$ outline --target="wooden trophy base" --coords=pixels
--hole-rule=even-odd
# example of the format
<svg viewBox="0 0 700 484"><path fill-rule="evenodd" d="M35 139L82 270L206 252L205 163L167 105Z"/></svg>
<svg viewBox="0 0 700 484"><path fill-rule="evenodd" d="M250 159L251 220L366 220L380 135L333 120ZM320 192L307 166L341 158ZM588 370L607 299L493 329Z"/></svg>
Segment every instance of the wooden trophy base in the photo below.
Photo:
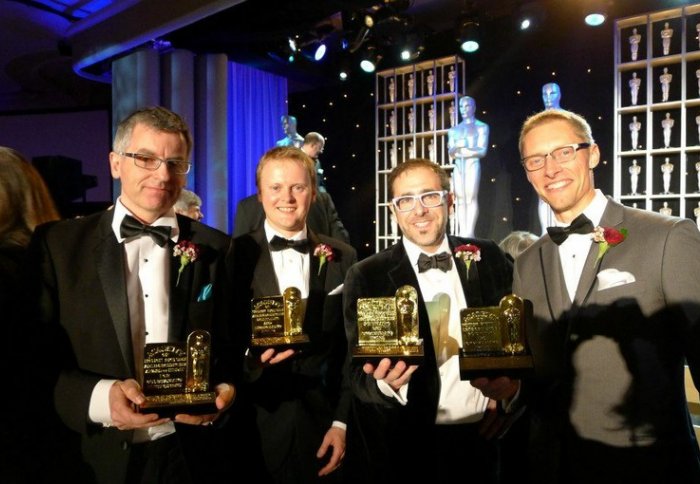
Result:
<svg viewBox="0 0 700 484"><path fill-rule="evenodd" d="M201 392L197 393L169 394L147 396L145 402L137 407L138 411L143 414L156 413L162 418L166 417L171 418L178 414L201 415L212 414L218 412L215 401L216 397L215 392Z"/></svg>
<svg viewBox="0 0 700 484"><path fill-rule="evenodd" d="M404 361L408 364L418 364L422 363L424 356L423 343L415 345L379 345L355 346L352 351L353 362L361 364L368 362L377 365L383 358L388 358L394 363L400 361Z"/></svg>
<svg viewBox="0 0 700 484"><path fill-rule="evenodd" d="M531 374L533 370L533 360L531 355L509 355L487 356L460 356L460 378L463 380L469 380L481 377L494 378L502 376L518 379Z"/></svg>
<svg viewBox="0 0 700 484"><path fill-rule="evenodd" d="M263 337L254 338L251 340L250 351L256 354L261 353L268 348L273 347L278 351L284 351L288 349L293 349L296 351L301 351L310 344L310 340L307 334L303 334L289 335L285 336Z"/></svg>

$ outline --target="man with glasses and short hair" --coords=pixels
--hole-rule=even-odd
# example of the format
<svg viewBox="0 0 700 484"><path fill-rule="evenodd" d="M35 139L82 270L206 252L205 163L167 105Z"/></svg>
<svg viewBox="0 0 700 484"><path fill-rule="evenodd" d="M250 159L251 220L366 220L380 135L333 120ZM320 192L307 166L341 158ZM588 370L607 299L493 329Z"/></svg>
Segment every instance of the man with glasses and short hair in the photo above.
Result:
<svg viewBox="0 0 700 484"><path fill-rule="evenodd" d="M521 130L519 146L525 174L539 196L549 204L555 215L555 226L516 259L513 292L533 302L534 322L527 330L536 369L534 382L523 382L522 395L532 412L530 445L531 471L530 482L545 483L638 482L700 482L700 456L688 412L684 390L684 363L688 364L695 383L700 381L700 232L691 220L665 216L624 206L595 189L593 171L600 161L600 151L593 139L590 126L582 116L565 110L546 110L527 118Z"/></svg>
<svg viewBox="0 0 700 484"><path fill-rule="evenodd" d="M350 374L357 425L350 424L348 430L351 482L406 482L410 481L439 482L468 471L468 481L478 483L497 482L498 460L497 443L480 435L490 399L503 400L512 398L519 386L506 378L492 380L480 379L481 391L460 378L458 355L462 340L459 312L464 307L495 306L511 289L512 265L496 243L489 240L446 236L449 214L454 210L449 175L438 165L426 159L411 159L394 168L388 178L391 212L403 235L397 244L354 265L348 272L345 282L345 327L350 349L358 343L357 302L359 298L392 297L401 286L410 285L418 291L419 337L423 339L425 358L419 365L385 358L375 364L369 362L350 365ZM467 266L464 260L455 256L455 249L469 243L481 255ZM492 402L492 408L503 403ZM356 449L367 446L361 453Z"/></svg>
<svg viewBox="0 0 700 484"><path fill-rule="evenodd" d="M111 209L87 216L38 227L31 245L39 279L41 324L49 349L36 355L44 361L47 375L56 375L53 384L54 407L61 420L82 438L82 456L92 475L90 482L109 483L138 483L159 482L180 483L213 482L219 463L215 462L220 446L213 443L220 421L213 425L231 405L236 391L232 383L235 372L242 367L242 352L231 349L225 326L228 322L223 296L227 291L226 271L223 266L231 238L221 232L174 212L174 206L191 166L192 141L188 127L179 115L159 106L136 110L118 125L109 159L112 177L121 181L121 194ZM211 375L217 410L204 415L179 413L172 418L152 411L136 412L135 407L145 401L141 385L145 343L185 342L188 334L195 329L209 330L213 346ZM176 245L195 248L187 262L175 251Z"/></svg>

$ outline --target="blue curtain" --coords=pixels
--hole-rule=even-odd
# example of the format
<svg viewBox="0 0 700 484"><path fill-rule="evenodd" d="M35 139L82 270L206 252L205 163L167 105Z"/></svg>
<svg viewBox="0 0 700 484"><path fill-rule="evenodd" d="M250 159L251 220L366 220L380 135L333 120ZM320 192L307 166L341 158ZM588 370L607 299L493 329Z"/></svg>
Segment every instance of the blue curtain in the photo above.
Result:
<svg viewBox="0 0 700 484"><path fill-rule="evenodd" d="M259 158L283 136L279 117L287 113L287 79L282 77L228 61L224 54L208 54L197 56L191 52L177 51L160 55L154 50L146 48L113 62L113 115L114 125L132 110L145 105L159 103L176 111L185 117L194 135L193 171L188 177L187 186L199 195L203 202L204 222L225 232L232 233L236 207L239 200L255 192L255 171ZM119 194L119 188L115 186L115 194Z"/></svg>
<svg viewBox="0 0 700 484"><path fill-rule="evenodd" d="M256 192L255 172L258 161L265 152L275 145L275 141L283 136L280 120L281 116L287 114L287 82L285 78L268 73L240 64L230 63L229 124L229 193L230 213L235 217L235 208L239 200ZM233 231L233 220L230 221L229 233Z"/></svg>

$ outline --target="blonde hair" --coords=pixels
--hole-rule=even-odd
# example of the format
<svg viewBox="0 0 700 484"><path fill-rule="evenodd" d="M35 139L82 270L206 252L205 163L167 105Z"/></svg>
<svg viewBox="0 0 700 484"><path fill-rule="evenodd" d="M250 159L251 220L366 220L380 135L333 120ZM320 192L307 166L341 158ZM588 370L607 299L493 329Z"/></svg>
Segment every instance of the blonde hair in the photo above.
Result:
<svg viewBox="0 0 700 484"><path fill-rule="evenodd" d="M256 170L256 184L259 192L260 188L260 179L262 170L266 164L272 161L292 161L301 165L306 171L309 177L311 187L314 194L316 190L316 176L315 163L312 158L298 147L276 147L269 150L261 157Z"/></svg>
<svg viewBox="0 0 700 484"><path fill-rule="evenodd" d="M561 109L546 109L527 118L521 129L519 139L519 150L522 157L523 140L526 135L533 129L545 123L553 121L564 121L570 124L576 135L580 137L585 142L593 144L594 140L592 134L592 129L584 117L573 112Z"/></svg>

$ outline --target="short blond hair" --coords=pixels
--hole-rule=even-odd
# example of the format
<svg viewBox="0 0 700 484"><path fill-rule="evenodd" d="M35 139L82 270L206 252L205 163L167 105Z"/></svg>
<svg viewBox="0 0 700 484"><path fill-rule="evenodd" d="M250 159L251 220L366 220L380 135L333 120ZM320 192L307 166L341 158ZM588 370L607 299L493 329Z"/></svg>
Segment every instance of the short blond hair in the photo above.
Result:
<svg viewBox="0 0 700 484"><path fill-rule="evenodd" d="M583 116L567 110L559 109L546 109L527 118L523 124L520 132L519 143L519 150L522 157L523 141L524 137L533 129L545 123L558 120L567 122L573 129L576 135L580 137L584 142L593 144L594 140L592 134L592 130L590 126Z"/></svg>
<svg viewBox="0 0 700 484"><path fill-rule="evenodd" d="M270 149L262 156L257 166L256 173L256 186L260 192L260 179L262 170L266 164L272 161L280 161L282 160L295 162L301 165L306 171L309 177L311 187L314 194L316 191L316 173L314 160L298 147L283 146Z"/></svg>

